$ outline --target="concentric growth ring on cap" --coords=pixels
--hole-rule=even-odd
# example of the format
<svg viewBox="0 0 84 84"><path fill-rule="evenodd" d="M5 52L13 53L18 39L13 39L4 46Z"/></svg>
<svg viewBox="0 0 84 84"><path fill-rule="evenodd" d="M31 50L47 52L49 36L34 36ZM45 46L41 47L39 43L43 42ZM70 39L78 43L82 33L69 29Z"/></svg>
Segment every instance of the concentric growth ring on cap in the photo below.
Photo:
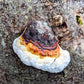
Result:
<svg viewBox="0 0 84 84"><path fill-rule="evenodd" d="M27 50L34 54L39 55L42 57L50 56L51 57L59 57L60 55L60 49L56 40L52 31L50 31L50 29L45 26L45 25L44 23L43 28L45 28L45 30L41 29L40 26L37 28L38 24L37 22L32 22L28 24L28 26L24 31L21 37L20 36L21 44L26 46ZM43 33L41 33L37 30L39 30L40 27L40 31ZM53 36L54 37L51 36L52 34Z"/></svg>

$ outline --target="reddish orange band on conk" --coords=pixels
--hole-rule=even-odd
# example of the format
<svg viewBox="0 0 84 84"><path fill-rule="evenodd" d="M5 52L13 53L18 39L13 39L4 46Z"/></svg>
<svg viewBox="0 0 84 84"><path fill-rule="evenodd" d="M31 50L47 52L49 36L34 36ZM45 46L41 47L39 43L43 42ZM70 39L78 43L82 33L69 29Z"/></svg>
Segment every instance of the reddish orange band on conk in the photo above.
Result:
<svg viewBox="0 0 84 84"><path fill-rule="evenodd" d="M57 41L55 46L58 46L54 49L49 50L47 49L40 49L32 43L31 42L25 43L24 39L21 37L20 36L20 41L21 45L24 45L27 49L29 51L33 54L38 55L42 58L44 57L48 57L46 56L50 57L54 57L58 58L60 55L60 49L58 44Z"/></svg>

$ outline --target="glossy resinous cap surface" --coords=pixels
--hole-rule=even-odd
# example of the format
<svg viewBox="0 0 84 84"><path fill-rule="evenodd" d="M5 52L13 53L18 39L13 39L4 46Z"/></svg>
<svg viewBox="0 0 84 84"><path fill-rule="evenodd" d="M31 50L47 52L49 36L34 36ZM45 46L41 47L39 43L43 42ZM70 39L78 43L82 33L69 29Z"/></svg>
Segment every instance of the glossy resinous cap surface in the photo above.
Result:
<svg viewBox="0 0 84 84"><path fill-rule="evenodd" d="M24 31L22 35L22 37L25 41L26 43L30 42L39 48L39 49L52 50L57 48L57 42L53 33L50 27L44 22L37 21L33 21L31 22L30 22Z"/></svg>

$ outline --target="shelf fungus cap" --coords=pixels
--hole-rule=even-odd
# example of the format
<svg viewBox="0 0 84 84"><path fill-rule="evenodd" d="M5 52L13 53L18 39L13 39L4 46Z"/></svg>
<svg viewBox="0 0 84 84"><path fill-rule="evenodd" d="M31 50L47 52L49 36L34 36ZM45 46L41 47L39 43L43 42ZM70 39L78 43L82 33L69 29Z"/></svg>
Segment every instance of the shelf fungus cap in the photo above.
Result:
<svg viewBox="0 0 84 84"><path fill-rule="evenodd" d="M23 32L19 37L14 40L13 45L13 49L15 53L16 53L23 63L29 66L32 66L38 69L40 69L44 71L47 71L51 73L58 73L62 71L63 71L64 68L69 64L70 60L70 55L68 51L67 50L63 50L59 45L51 29L46 22L41 21L37 21L37 20L35 21L31 21L26 27Z"/></svg>

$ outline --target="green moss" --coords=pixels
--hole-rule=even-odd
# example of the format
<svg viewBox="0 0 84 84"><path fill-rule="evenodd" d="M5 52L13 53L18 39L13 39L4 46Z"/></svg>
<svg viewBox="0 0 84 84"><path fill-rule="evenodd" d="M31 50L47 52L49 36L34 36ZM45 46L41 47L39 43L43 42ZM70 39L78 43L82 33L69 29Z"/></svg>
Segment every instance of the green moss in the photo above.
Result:
<svg viewBox="0 0 84 84"><path fill-rule="evenodd" d="M28 17L29 16L25 15L25 19L28 19Z"/></svg>
<svg viewBox="0 0 84 84"><path fill-rule="evenodd" d="M81 25L83 25L82 20L81 22L80 16L77 16L77 23Z"/></svg>

